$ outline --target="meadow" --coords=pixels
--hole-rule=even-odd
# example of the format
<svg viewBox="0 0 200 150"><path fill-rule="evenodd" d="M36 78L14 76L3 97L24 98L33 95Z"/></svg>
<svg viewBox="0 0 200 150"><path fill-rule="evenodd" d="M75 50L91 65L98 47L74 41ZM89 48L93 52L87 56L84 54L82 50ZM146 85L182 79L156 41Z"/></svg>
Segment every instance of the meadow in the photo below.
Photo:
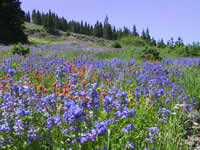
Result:
<svg viewBox="0 0 200 150"><path fill-rule="evenodd" d="M199 124L200 92L200 58L173 58L169 59L165 58L160 61L148 60L138 58L139 54L136 49L123 50L101 51L97 52L91 51L73 51L61 44L55 44L49 45L40 44L31 48L31 52L28 56L13 55L3 48L1 48L0 55L0 143L0 149L23 150L49 149L54 150L130 150L134 149L139 150L187 150L194 149L198 144L197 138L200 131Z"/></svg>

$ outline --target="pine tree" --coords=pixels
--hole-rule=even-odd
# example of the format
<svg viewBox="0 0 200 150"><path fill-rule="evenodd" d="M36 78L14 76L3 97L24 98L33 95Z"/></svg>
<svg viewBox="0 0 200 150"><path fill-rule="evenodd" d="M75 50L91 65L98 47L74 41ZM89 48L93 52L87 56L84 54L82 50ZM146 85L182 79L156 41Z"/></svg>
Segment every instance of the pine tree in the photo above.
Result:
<svg viewBox="0 0 200 150"><path fill-rule="evenodd" d="M144 30L143 29L141 36L142 39L144 40L148 39L146 37L146 34Z"/></svg>
<svg viewBox="0 0 200 150"><path fill-rule="evenodd" d="M25 21L27 22L31 22L30 14L29 10L28 13L25 13Z"/></svg>
<svg viewBox="0 0 200 150"><path fill-rule="evenodd" d="M153 37L151 40L151 44L152 46L156 46L156 41Z"/></svg>
<svg viewBox="0 0 200 150"><path fill-rule="evenodd" d="M130 35L130 32L128 28L126 27L124 27L123 34L123 36L127 36Z"/></svg>
<svg viewBox="0 0 200 150"><path fill-rule="evenodd" d="M80 33L83 34L84 34L84 25L82 20L81 22Z"/></svg>
<svg viewBox="0 0 200 150"><path fill-rule="evenodd" d="M41 15L39 11L40 10L37 10L36 17L36 24L41 25L42 25Z"/></svg>
<svg viewBox="0 0 200 150"><path fill-rule="evenodd" d="M146 31L146 35L145 33L146 37L146 39L149 43L151 41L151 37L149 33L149 29L147 27Z"/></svg>
<svg viewBox="0 0 200 150"><path fill-rule="evenodd" d="M132 35L135 36L139 36L139 34L137 32L136 26L134 24L133 29Z"/></svg>
<svg viewBox="0 0 200 150"><path fill-rule="evenodd" d="M166 46L163 40L163 39L159 40L157 43L157 47L160 48L165 48Z"/></svg>
<svg viewBox="0 0 200 150"><path fill-rule="evenodd" d="M56 30L55 25L55 14L50 11L52 10L49 10L47 21L47 22L46 26L45 26L48 32L51 33L55 33Z"/></svg>
<svg viewBox="0 0 200 150"><path fill-rule="evenodd" d="M111 25L110 25L108 20L108 16L106 16L104 23L103 36L105 39L112 40L112 29Z"/></svg>
<svg viewBox="0 0 200 150"><path fill-rule="evenodd" d="M32 12L32 23L35 24L37 23L37 18L36 11L35 8Z"/></svg>
<svg viewBox="0 0 200 150"><path fill-rule="evenodd" d="M117 40L117 34L115 26L113 28L112 36L112 40Z"/></svg>
<svg viewBox="0 0 200 150"><path fill-rule="evenodd" d="M99 37L100 37L100 26L99 21L97 21L94 27L93 34L94 36Z"/></svg>
<svg viewBox="0 0 200 150"><path fill-rule="evenodd" d="M0 43L10 43L23 42L27 42L27 37L24 33L24 29L23 24L24 24L25 14L23 10L22 12L21 6L20 8L21 2L18 0L1 0L0 3L0 39Z"/></svg>
<svg viewBox="0 0 200 150"><path fill-rule="evenodd" d="M100 21L99 30L99 37L103 37L103 26L101 22Z"/></svg>
<svg viewBox="0 0 200 150"><path fill-rule="evenodd" d="M179 47L184 46L183 41L181 37L178 37L177 41L175 43L175 47Z"/></svg>

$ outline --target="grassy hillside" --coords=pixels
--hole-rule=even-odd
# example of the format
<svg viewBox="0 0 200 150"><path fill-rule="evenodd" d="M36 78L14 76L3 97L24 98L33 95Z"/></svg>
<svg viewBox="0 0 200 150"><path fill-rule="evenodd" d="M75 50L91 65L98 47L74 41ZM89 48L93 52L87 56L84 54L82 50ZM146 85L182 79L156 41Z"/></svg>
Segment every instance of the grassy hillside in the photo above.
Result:
<svg viewBox="0 0 200 150"><path fill-rule="evenodd" d="M52 44L58 43L58 44L63 42L61 41L76 41L76 42L80 41L84 41L93 42L92 46L102 47L106 46L106 43L110 43L111 42L102 38L98 38L98 37L84 35L70 32L65 32L58 30L56 35L51 34L47 33L47 32L43 26L38 25L26 22L25 25L25 31L28 36L29 41L32 43Z"/></svg>

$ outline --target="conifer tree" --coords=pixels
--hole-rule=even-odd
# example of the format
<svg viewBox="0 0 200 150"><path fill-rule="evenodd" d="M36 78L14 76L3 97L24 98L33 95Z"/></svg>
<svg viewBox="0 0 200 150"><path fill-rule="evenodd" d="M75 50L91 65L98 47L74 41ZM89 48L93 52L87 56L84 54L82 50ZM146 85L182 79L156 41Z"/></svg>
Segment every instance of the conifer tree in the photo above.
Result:
<svg viewBox="0 0 200 150"><path fill-rule="evenodd" d="M108 16L107 15L104 21L104 27L103 32L103 36L105 39L112 40L112 29L111 25L110 25L108 20Z"/></svg>
<svg viewBox="0 0 200 150"><path fill-rule="evenodd" d="M156 46L156 41L153 37L151 40L151 44L152 46Z"/></svg>
<svg viewBox="0 0 200 150"><path fill-rule="evenodd" d="M94 27L93 35L97 37L100 37L100 25L98 20Z"/></svg>
<svg viewBox="0 0 200 150"><path fill-rule="evenodd" d="M146 39L149 43L151 41L151 37L149 33L149 29L147 27L146 31L146 35L145 33L146 37Z"/></svg>
<svg viewBox="0 0 200 150"><path fill-rule="evenodd" d="M41 25L42 25L41 15L39 11L40 10L37 10L36 17L36 24Z"/></svg>
<svg viewBox="0 0 200 150"><path fill-rule="evenodd" d="M126 27L124 27L123 34L123 36L127 36L130 35L130 32L128 28Z"/></svg>
<svg viewBox="0 0 200 150"><path fill-rule="evenodd" d="M37 23L36 11L35 8L32 12L32 23L35 24Z"/></svg>
<svg viewBox="0 0 200 150"><path fill-rule="evenodd" d="M99 37L103 37L103 26L101 22L100 21L99 28Z"/></svg>
<svg viewBox="0 0 200 150"><path fill-rule="evenodd" d="M28 13L25 13L25 21L27 22L31 22L30 12L28 10Z"/></svg>
<svg viewBox="0 0 200 150"><path fill-rule="evenodd" d="M184 46L182 38L181 39L180 35L175 43L175 47L179 47Z"/></svg>
<svg viewBox="0 0 200 150"><path fill-rule="evenodd" d="M25 42L27 41L27 37L24 33L24 28L23 26L25 18L25 14L23 10L22 12L21 6L20 8L21 2L18 0L1 0L0 3L0 43L12 43L21 42Z"/></svg>
<svg viewBox="0 0 200 150"><path fill-rule="evenodd" d="M49 10L47 21L47 23L45 27L49 33L55 33L55 20L54 22L55 18L55 14L50 11L52 10Z"/></svg>
<svg viewBox="0 0 200 150"><path fill-rule="evenodd" d="M143 30L141 35L141 39L146 40L146 34L144 30Z"/></svg>
<svg viewBox="0 0 200 150"><path fill-rule="evenodd" d="M137 32L136 26L134 24L133 29L132 35L135 36L139 36L139 34Z"/></svg>

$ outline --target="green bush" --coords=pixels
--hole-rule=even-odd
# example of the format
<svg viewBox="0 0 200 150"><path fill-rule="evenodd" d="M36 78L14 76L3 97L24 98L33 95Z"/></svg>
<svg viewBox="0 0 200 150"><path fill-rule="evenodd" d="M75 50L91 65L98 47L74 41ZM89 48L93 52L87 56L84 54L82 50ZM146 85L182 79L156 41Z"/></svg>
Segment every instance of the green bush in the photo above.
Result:
<svg viewBox="0 0 200 150"><path fill-rule="evenodd" d="M145 41L139 38L140 37L129 36L125 36L127 37L123 37L120 39L120 43L124 44L122 45L130 46L141 47L145 46Z"/></svg>
<svg viewBox="0 0 200 150"><path fill-rule="evenodd" d="M70 36L72 34L70 32L66 32L66 36Z"/></svg>
<svg viewBox="0 0 200 150"><path fill-rule="evenodd" d="M149 60L161 60L160 53L156 48L150 47L146 47L142 50L141 57L141 58Z"/></svg>
<svg viewBox="0 0 200 150"><path fill-rule="evenodd" d="M29 47L25 47L21 44L23 43L18 43L16 46L15 44L11 50L12 55L13 54L24 55L28 54L30 52L30 48Z"/></svg>
<svg viewBox="0 0 200 150"><path fill-rule="evenodd" d="M175 48L170 50L170 53L173 53L177 55L177 56L184 57L199 57L200 55L200 46L196 44L196 46L194 43L193 45L185 46L175 47Z"/></svg>
<svg viewBox="0 0 200 150"><path fill-rule="evenodd" d="M111 47L116 48L122 48L119 42L115 41L117 42L113 42L111 45Z"/></svg>

